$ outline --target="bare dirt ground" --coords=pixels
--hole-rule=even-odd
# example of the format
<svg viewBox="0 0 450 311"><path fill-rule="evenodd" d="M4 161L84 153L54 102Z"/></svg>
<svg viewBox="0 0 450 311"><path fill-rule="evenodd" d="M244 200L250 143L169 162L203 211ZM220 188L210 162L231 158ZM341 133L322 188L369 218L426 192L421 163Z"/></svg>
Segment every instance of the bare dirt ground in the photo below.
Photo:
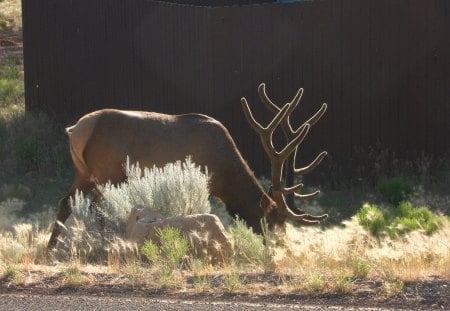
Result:
<svg viewBox="0 0 450 311"><path fill-rule="evenodd" d="M5 294L24 295L94 297L109 297L113 300L134 298L139 299L165 299L189 301L204 301L265 304L307 305L321 307L327 306L369 308L420 310L450 310L450 281L436 278L405 283L401 292L390 295L386 293L384 282L373 280L355 281L351 290L344 293L320 291L305 294L293 289L287 290L278 285L278 276L273 274L260 274L244 275L242 287L233 291L227 290L220 286L223 276L218 275L209 277L210 286L206 289L198 289L193 278L187 277L185 283L155 286L151 281L147 282L141 281L137 283L125 275L106 273L84 273L87 282L78 285L68 284L62 272L53 273L41 270L29 271L22 284L17 284L10 279L4 278L0 280L0 295Z"/></svg>
<svg viewBox="0 0 450 311"><path fill-rule="evenodd" d="M331 292L316 292L305 294L300 294L294 290L284 291L280 289L274 275L247 275L242 289L229 292L219 286L220 276L211 278L211 286L206 290L201 291L196 288L193 280L188 279L185 285L159 287L137 284L121 275L104 273L88 273L84 276L90 281L77 285L69 285L65 280L62 272L50 272L44 268L39 271L27 271L24 282L14 282L8 278L0 279L0 295L55 295L69 297L110 297L114 299L126 298L173 299L199 301L262 303L349 307L361 307L418 310L450 310L450 281L437 277L411 282L405 282L402 290L392 295L386 294L383 282L375 280L369 281L355 281L352 290L343 293ZM23 50L21 33L6 29L0 31L0 61L10 57L21 57Z"/></svg>

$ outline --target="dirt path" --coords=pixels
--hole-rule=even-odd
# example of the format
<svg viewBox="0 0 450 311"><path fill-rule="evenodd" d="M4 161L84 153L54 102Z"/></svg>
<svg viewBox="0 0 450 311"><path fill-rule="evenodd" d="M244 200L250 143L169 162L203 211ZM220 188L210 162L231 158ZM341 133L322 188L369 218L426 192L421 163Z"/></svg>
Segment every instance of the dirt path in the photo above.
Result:
<svg viewBox="0 0 450 311"><path fill-rule="evenodd" d="M42 310L42 306L45 306L45 310L138 310L144 310L203 311L215 310L216 311L249 311L272 310L306 310L310 311L341 310L351 311L355 310L364 311L378 311L399 310L394 308L374 308L334 306L328 305L324 306L296 304L276 303L218 302L206 300L187 300L161 299L137 297L83 296L59 296L37 295L9 294L0 295L0 310L23 310L27 311L36 310Z"/></svg>
<svg viewBox="0 0 450 311"><path fill-rule="evenodd" d="M241 288L232 292L225 290L219 286L214 286L202 291L195 288L195 284L188 282L174 286L162 287L158 288L147 284L132 285L132 281L128 280L125 276L105 274L89 274L91 280L88 284L74 285L68 285L61 273L49 274L42 273L43 277L39 278L35 276L33 282L15 285L11 280L0 278L0 309L9 305L2 302L6 297L30 299L41 299L44 305L54 305L56 309L60 302L70 300L72 306L77 310L73 301L78 300L90 303L99 297L106 297L105 300L98 300L100 310L104 308L100 305L117 302L118 306L130 300L147 304L157 301L168 300L167 305L172 307L173 301L186 301L199 307L192 310L203 310L202 307L220 305L217 310L221 310L222 306L240 306L237 310L253 310L254 306L263 305L274 305L275 310L279 304L290 308L301 306L313 306L312 310L320 310L324 307L341 310L352 310L356 308L361 308L373 310L397 310L401 309L414 310L450 310L450 280L434 279L405 283L401 292L393 295L388 295L383 291L382 284L371 280L355 282L355 287L351 291L344 293L330 292L300 293L292 290L288 293L280 291L274 286L263 289L263 282L250 281Z"/></svg>

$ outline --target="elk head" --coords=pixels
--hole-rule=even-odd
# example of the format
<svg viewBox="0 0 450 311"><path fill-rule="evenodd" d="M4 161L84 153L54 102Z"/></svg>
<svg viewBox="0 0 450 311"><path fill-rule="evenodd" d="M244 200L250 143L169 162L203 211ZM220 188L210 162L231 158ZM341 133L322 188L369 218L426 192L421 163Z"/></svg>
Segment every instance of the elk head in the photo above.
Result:
<svg viewBox="0 0 450 311"><path fill-rule="evenodd" d="M312 225L319 224L321 220L328 218L327 214L316 216L305 213L296 213L287 205L285 195L293 194L295 199L302 200L313 198L321 192L319 190L309 194L300 194L296 192L305 186L301 183L288 187L282 186L283 172L283 166L289 157L294 154L291 168L294 175L299 176L307 173L313 170L323 159L328 154L324 150L307 166L300 168L294 167L299 145L303 142L310 129L323 115L327 108L327 104L323 103L322 107L311 117L296 129L291 126L290 116L299 103L304 90L300 88L294 97L291 102L287 103L281 108L273 103L267 95L264 82L259 85L258 92L261 100L270 111L275 114L274 118L265 127L255 120L246 99L242 97L241 101L245 117L250 125L259 135L264 149L270 159L271 165L271 177L272 185L271 189L272 197L277 205L277 210L275 208L272 222L280 224L284 223L288 219L303 225ZM273 144L273 133L278 126L281 126L288 143L281 151L277 151Z"/></svg>

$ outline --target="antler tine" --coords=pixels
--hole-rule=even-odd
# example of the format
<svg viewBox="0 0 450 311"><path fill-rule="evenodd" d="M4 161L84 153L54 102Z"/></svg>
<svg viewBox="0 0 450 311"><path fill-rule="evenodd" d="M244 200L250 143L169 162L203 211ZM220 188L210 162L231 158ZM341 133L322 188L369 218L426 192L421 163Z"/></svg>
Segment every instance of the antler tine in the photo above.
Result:
<svg viewBox="0 0 450 311"><path fill-rule="evenodd" d="M265 83L261 83L258 87L258 94L261 100L271 112L275 114L279 112L280 108L271 101L268 96L266 92Z"/></svg>
<svg viewBox="0 0 450 311"><path fill-rule="evenodd" d="M290 103L290 107L287 113L287 117L282 121L281 126L284 133L287 139L292 139L294 135L296 135L300 129L300 128L294 131L290 122L290 116L297 106L301 99L303 94L303 88L300 88ZM261 100L271 112L275 114L279 112L280 108L268 97L265 86L265 83L261 83L258 88L258 93Z"/></svg>
<svg viewBox="0 0 450 311"><path fill-rule="evenodd" d="M272 142L272 135L275 129L286 115L289 105L288 103L282 108L272 120L267 127L263 127L259 122L255 120L249 107L247 100L243 97L241 101L245 117L249 123L252 127L260 136L261 141L266 152L269 156L272 163L277 159L279 159L279 153L275 149Z"/></svg>
<svg viewBox="0 0 450 311"><path fill-rule="evenodd" d="M297 150L298 145L302 142L309 132L310 126L309 124L304 124L301 129L300 133L298 133L296 137L289 142L284 149L280 152L281 158L285 159L295 150Z"/></svg>
<svg viewBox="0 0 450 311"><path fill-rule="evenodd" d="M297 199L304 200L312 198L318 195L319 193L320 195L320 191L318 190L312 193L303 195L296 193L294 193L295 198Z"/></svg>
<svg viewBox="0 0 450 311"><path fill-rule="evenodd" d="M323 159L327 156L327 152L325 151L323 151L308 165L302 168L296 169L298 168L293 168L295 176L296 175L303 175L308 173L311 171L320 164ZM294 164L295 166L295 161Z"/></svg>
<svg viewBox="0 0 450 311"><path fill-rule="evenodd" d="M319 121L326 111L327 109L327 104L325 103L323 103L320 109L309 119L304 123L308 123L312 126L315 125L316 122Z"/></svg>
<svg viewBox="0 0 450 311"><path fill-rule="evenodd" d="M277 114L272 120L267 127L263 127L260 123L256 121L249 107L247 100L246 100L244 96L241 100L242 105L244 112L244 114L247 120L254 129L256 131L261 134L262 133L267 133L272 134L276 127L278 126L285 116L288 110L290 105L286 104L283 108L278 111Z"/></svg>
<svg viewBox="0 0 450 311"><path fill-rule="evenodd" d="M286 202L283 196L281 196L281 201L283 208L285 214L287 218L293 221L303 225L316 225L320 223L320 221L328 217L328 214L324 214L317 216L312 215L304 213L302 214L297 214L295 213L288 207Z"/></svg>
<svg viewBox="0 0 450 311"><path fill-rule="evenodd" d="M281 190L284 195L294 193L298 190L303 188L305 186L301 183L300 183L296 185L291 187L285 188Z"/></svg>
<svg viewBox="0 0 450 311"><path fill-rule="evenodd" d="M296 214L289 209L287 210L288 214L288 218L298 223L305 225L315 225L320 224L320 221L327 218L329 214L324 214L317 216L315 216L307 214Z"/></svg>

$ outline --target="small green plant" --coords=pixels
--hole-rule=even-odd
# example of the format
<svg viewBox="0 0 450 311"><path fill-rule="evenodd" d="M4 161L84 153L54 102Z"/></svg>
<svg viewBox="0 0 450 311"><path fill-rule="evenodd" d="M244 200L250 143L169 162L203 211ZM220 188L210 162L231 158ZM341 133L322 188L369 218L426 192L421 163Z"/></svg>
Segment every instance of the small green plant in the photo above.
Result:
<svg viewBox="0 0 450 311"><path fill-rule="evenodd" d="M267 249L264 243L263 237L254 233L246 224L245 222L237 217L230 228L230 235L234 242L235 256L235 260L236 264L244 266L265 267L268 261L267 256Z"/></svg>
<svg viewBox="0 0 450 311"><path fill-rule="evenodd" d="M305 277L301 285L301 289L307 292L307 293L311 293L323 291L325 287L325 282L324 278L320 275L318 274L310 273L305 276Z"/></svg>
<svg viewBox="0 0 450 311"><path fill-rule="evenodd" d="M180 229L171 227L164 228L159 228L155 230L160 241L159 251L161 258L163 264L164 270L172 271L178 267L179 267L182 262L183 257L187 255L189 244L188 239L181 233Z"/></svg>
<svg viewBox="0 0 450 311"><path fill-rule="evenodd" d="M353 260L352 261L351 266L353 274L353 276L357 279L365 279L368 275L372 269L370 265L367 260L364 259L359 257L357 257Z"/></svg>
<svg viewBox="0 0 450 311"><path fill-rule="evenodd" d="M203 261L197 258L195 258L190 260L190 269L194 275L194 286L198 289L202 290L207 289L211 287L211 282L208 276L205 272L205 270L207 270Z"/></svg>
<svg viewBox="0 0 450 311"><path fill-rule="evenodd" d="M347 276L343 274L337 274L334 279L334 284L335 290L339 293L348 293L352 291L353 287L353 282L352 278Z"/></svg>
<svg viewBox="0 0 450 311"><path fill-rule="evenodd" d="M22 274L19 270L16 264L7 264L4 271L3 276L3 278L8 279L16 284L21 283L23 278Z"/></svg>
<svg viewBox="0 0 450 311"><path fill-rule="evenodd" d="M149 262L154 263L157 261L159 253L159 249L158 247L153 241L149 240L143 244L143 245L140 250L141 253Z"/></svg>
<svg viewBox="0 0 450 311"><path fill-rule="evenodd" d="M391 281L386 281L383 283L383 287L382 287L384 292L388 297L392 297L397 295L401 293L403 291L404 287L404 282L400 280L389 280Z"/></svg>
<svg viewBox="0 0 450 311"><path fill-rule="evenodd" d="M70 263L68 266L63 269L63 273L64 279L69 285L81 285L86 283L87 281L86 277L83 275L79 266L79 263L75 262L74 263Z"/></svg>
<svg viewBox="0 0 450 311"><path fill-rule="evenodd" d="M183 260L188 253L189 245L188 239L181 233L180 229L171 227L156 228L156 235L159 240L157 244L150 240L145 242L139 252L149 261L161 269L161 277L164 279L169 279L172 272L181 266Z"/></svg>
<svg viewBox="0 0 450 311"><path fill-rule="evenodd" d="M264 245L264 249L262 257L262 265L266 273L274 270L274 266L273 257L274 256L273 243L272 235L265 217L260 222L261 227L262 231Z"/></svg>
<svg viewBox="0 0 450 311"><path fill-rule="evenodd" d="M411 183L399 177L395 177L381 181L378 185L378 190L382 197L386 202L390 203L396 207L400 202L407 200L410 195L412 194L414 189Z"/></svg>
<svg viewBox="0 0 450 311"><path fill-rule="evenodd" d="M243 285L239 271L236 268L232 268L230 272L226 274L223 280L222 287L229 291L235 291L240 289Z"/></svg>
<svg viewBox="0 0 450 311"><path fill-rule="evenodd" d="M136 260L127 260L124 269L124 271L133 286L141 284L143 281L143 271L142 267L138 261Z"/></svg>

